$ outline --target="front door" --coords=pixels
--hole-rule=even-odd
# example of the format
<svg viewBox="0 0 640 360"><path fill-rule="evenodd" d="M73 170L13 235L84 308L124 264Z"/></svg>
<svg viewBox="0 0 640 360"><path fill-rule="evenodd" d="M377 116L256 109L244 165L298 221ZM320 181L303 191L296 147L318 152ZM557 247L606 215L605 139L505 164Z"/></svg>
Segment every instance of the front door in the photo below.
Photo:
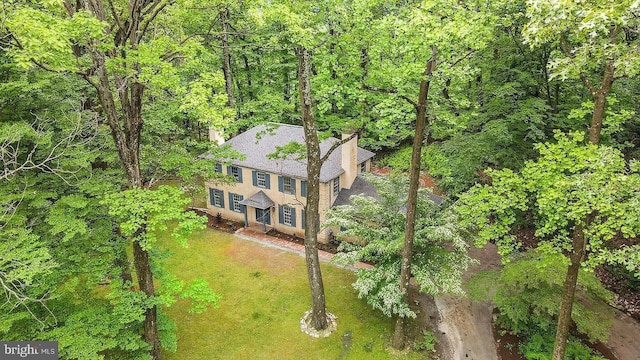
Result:
<svg viewBox="0 0 640 360"><path fill-rule="evenodd" d="M271 223L270 214L270 210L269 208L265 209L260 209L256 208L256 221L263 224L268 225L272 224Z"/></svg>

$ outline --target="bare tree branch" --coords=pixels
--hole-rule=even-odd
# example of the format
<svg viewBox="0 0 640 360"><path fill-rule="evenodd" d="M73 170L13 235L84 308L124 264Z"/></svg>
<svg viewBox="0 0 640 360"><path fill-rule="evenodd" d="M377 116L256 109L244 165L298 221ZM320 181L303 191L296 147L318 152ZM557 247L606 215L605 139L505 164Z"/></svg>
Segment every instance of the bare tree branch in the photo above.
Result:
<svg viewBox="0 0 640 360"><path fill-rule="evenodd" d="M334 151L340 146L355 138L361 132L362 128L361 128L354 132L348 137L332 143L331 147L329 148L325 154L321 157L320 162L322 164L324 164L328 159L331 154Z"/></svg>
<svg viewBox="0 0 640 360"><path fill-rule="evenodd" d="M27 149L23 147L21 139L8 137L0 145L0 162L4 165L0 172L0 181L5 180L16 175L21 172L33 170L37 169L57 176L69 185L71 185L67 177L70 176L74 177L78 170L65 169L58 164L52 165L67 155L67 149L84 145L93 140L97 132L97 123L91 125L93 134L87 137L81 138L86 128L79 119L73 129L64 137L43 153L38 144L34 144L31 148ZM11 130L15 125L11 125L7 133L17 136L17 132ZM41 132L42 130L34 127L34 131Z"/></svg>

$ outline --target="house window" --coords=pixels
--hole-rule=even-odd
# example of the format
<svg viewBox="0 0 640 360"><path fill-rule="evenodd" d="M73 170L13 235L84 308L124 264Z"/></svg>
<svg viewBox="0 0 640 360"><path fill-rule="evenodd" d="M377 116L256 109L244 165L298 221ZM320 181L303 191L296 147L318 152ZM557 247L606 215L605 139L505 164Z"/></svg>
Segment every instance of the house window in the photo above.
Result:
<svg viewBox="0 0 640 360"><path fill-rule="evenodd" d="M257 187L266 189L270 189L270 175L267 173L259 171L253 170L252 173L252 177L253 185Z"/></svg>
<svg viewBox="0 0 640 360"><path fill-rule="evenodd" d="M237 182L241 182L241 172L240 168L235 166L231 166L230 170L231 174Z"/></svg>
<svg viewBox="0 0 640 360"><path fill-rule="evenodd" d="M256 221L260 223L263 223L269 225L271 224L270 215L270 210L268 209L260 209L256 208Z"/></svg>
<svg viewBox="0 0 640 360"><path fill-rule="evenodd" d="M292 185L292 181L293 179L288 177L284 177L283 180L283 191L290 194L293 193L292 189L293 189Z"/></svg>
<svg viewBox="0 0 640 360"><path fill-rule="evenodd" d="M292 208L287 206L284 206L283 209L283 222L285 225L292 226Z"/></svg>
<svg viewBox="0 0 640 360"><path fill-rule="evenodd" d="M242 212L242 206L240 203L243 199L242 195L230 193L231 206L230 207L232 211L237 212Z"/></svg>
<svg viewBox="0 0 640 360"><path fill-rule="evenodd" d="M282 205L278 207L279 215L279 223L282 224L293 227L296 227L296 212L295 208L289 206L283 205Z"/></svg>
<svg viewBox="0 0 640 360"><path fill-rule="evenodd" d="M333 180L333 195L336 196L337 196L340 190L340 178L338 177L334 179Z"/></svg>
<svg viewBox="0 0 640 360"><path fill-rule="evenodd" d="M220 164L215 164L215 171L219 173L222 173L222 165Z"/></svg>
<svg viewBox="0 0 640 360"><path fill-rule="evenodd" d="M289 194L295 194L296 192L296 182L294 178L283 176L279 176L278 179L278 183L279 191L282 192Z"/></svg>
<svg viewBox="0 0 640 360"><path fill-rule="evenodd" d="M267 187L266 186L266 174L262 172L257 172L256 174L257 186L263 188Z"/></svg>
<svg viewBox="0 0 640 360"><path fill-rule="evenodd" d="M364 162L360 164L360 171L361 173L365 173L366 171L366 162Z"/></svg>
<svg viewBox="0 0 640 360"><path fill-rule="evenodd" d="M216 206L214 207L224 208L224 204L223 191L216 189L210 188L210 201L211 205Z"/></svg>

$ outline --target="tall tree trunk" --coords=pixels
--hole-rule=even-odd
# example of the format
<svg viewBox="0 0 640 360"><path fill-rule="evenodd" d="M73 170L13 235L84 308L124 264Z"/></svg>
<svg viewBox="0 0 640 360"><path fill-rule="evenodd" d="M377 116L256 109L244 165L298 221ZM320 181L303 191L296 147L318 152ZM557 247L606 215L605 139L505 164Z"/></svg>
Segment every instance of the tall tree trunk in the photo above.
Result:
<svg viewBox="0 0 640 360"><path fill-rule="evenodd" d="M600 142L602 125L605 114L607 97L611 90L614 80L615 68L614 59L607 59L602 78L600 88L596 90L591 85L586 78L581 74L583 80L593 96L594 106L594 110L591 124L589 130L589 139L590 143L598 145ZM617 26L611 24L609 34L609 40L613 46L616 44L619 30Z"/></svg>
<svg viewBox="0 0 640 360"><path fill-rule="evenodd" d="M329 52L332 58L335 56L335 50L336 42L335 38L336 34L335 29L334 22L330 20L329 25L329 36L330 34L329 43ZM337 93L334 91L330 100L331 106L331 114L337 114L338 110L336 98ZM336 59L330 66L331 79L335 81L338 77L336 69L338 64Z"/></svg>
<svg viewBox="0 0 640 360"><path fill-rule="evenodd" d="M235 107L235 102L233 90L233 83L230 59L228 40L228 28L227 21L229 14L228 8L224 8L220 13L221 24L222 30L222 48L223 66L223 70L225 81L226 91L228 98L228 107Z"/></svg>
<svg viewBox="0 0 640 360"><path fill-rule="evenodd" d="M283 100L285 101L289 101L291 97L291 90L289 72L288 68L286 66L282 66L283 72L283 79L284 83L283 92ZM287 59L284 55L282 61L283 64L287 64ZM309 73L310 75L310 71L309 69ZM309 91L310 93L310 88Z"/></svg>
<svg viewBox="0 0 640 360"><path fill-rule="evenodd" d="M153 279L153 275L151 269L149 255L147 251L143 249L138 241L134 241L133 245L134 263L138 280L139 287L145 294L149 298L155 297ZM161 359L160 348L160 342L157 324L157 306L153 305L145 311L144 330L144 339L151 347L150 353L153 359Z"/></svg>
<svg viewBox="0 0 640 360"><path fill-rule="evenodd" d="M604 86L598 91L593 95L594 101L594 110L591 125L589 129L589 142L597 145L600 143L601 135L601 131L606 108L607 97L612 85L612 81L607 83L608 84L606 88Z"/></svg>
<svg viewBox="0 0 640 360"><path fill-rule="evenodd" d="M91 75L83 73L81 76L96 89L105 119L110 129L130 189L140 188L145 185L141 175L140 156L140 143L143 124L142 109L145 87L135 76L118 74L107 70L106 63L113 59L123 59L125 52L117 49L136 49L152 21L169 3L155 0L141 1L130 1L126 16L118 13L115 9L111 9L111 18L107 18L108 8L113 4L95 0L79 0L75 2L65 1L64 5L70 17L79 9L92 13L97 19L112 24L108 31L113 40L115 47L110 50L104 50L91 44L86 45L95 70ZM155 297L155 292L148 251L143 249L138 242L133 242L134 264L140 290L149 298ZM160 360L160 343L157 325L157 310L155 305L145 311L144 330L144 338L151 348L150 353L154 360ZM133 63L128 65L127 73L137 74L141 71L137 64Z"/></svg>
<svg viewBox="0 0 640 360"><path fill-rule="evenodd" d="M244 70L246 74L247 86L247 96L248 100L252 100L255 98L252 86L251 69L249 64L249 60L245 53L242 55L244 66Z"/></svg>
<svg viewBox="0 0 640 360"><path fill-rule="evenodd" d="M413 143L410 175L409 190L407 201L407 209L404 239L404 246L402 252L401 274L399 280L400 290L403 295L404 302L407 291L411 275L411 266L413 251L417 206L417 195L419 184L422 145L425 137L427 105L428 96L431 77L435 69L436 63L437 49L432 46L432 55L427 64L424 73L424 77L420 84L420 90L417 103L415 104L416 112L416 130ZM405 345L405 338L404 331L406 318L398 316L395 327L393 342L393 347L397 349L403 349Z"/></svg>
<svg viewBox="0 0 640 360"><path fill-rule="evenodd" d="M310 74L310 55L306 48L302 47L297 51L298 63L298 78L302 119L307 149L307 188L305 230L305 255L312 300L312 322L315 330L324 330L328 327L327 319L324 289L317 248L317 241L319 222L319 202L320 172L322 163L319 142L312 108Z"/></svg>
<svg viewBox="0 0 640 360"><path fill-rule="evenodd" d="M561 305L558 317L558 322L554 348L552 355L552 360L563 360L568 336L571 323L571 316L578 276L582 261L584 257L586 248L586 239L583 226L577 224L574 228L573 239L573 249L570 258L570 264L568 268L563 287L563 293Z"/></svg>

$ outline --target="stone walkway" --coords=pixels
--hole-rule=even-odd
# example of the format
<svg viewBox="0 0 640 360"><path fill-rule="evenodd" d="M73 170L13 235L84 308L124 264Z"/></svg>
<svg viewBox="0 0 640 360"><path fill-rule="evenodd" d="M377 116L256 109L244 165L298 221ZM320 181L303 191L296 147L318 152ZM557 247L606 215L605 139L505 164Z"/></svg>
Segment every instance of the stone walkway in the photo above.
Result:
<svg viewBox="0 0 640 360"><path fill-rule="evenodd" d="M235 232L235 236L267 246L272 247L291 252L296 253L303 257L305 256L305 250L303 245L277 238L251 228L240 228ZM355 271L355 270L363 268L371 268L372 266L365 263L359 262L351 266L346 266L338 264L332 264L343 268ZM334 254L322 250L318 250L318 254L320 261L330 263Z"/></svg>

